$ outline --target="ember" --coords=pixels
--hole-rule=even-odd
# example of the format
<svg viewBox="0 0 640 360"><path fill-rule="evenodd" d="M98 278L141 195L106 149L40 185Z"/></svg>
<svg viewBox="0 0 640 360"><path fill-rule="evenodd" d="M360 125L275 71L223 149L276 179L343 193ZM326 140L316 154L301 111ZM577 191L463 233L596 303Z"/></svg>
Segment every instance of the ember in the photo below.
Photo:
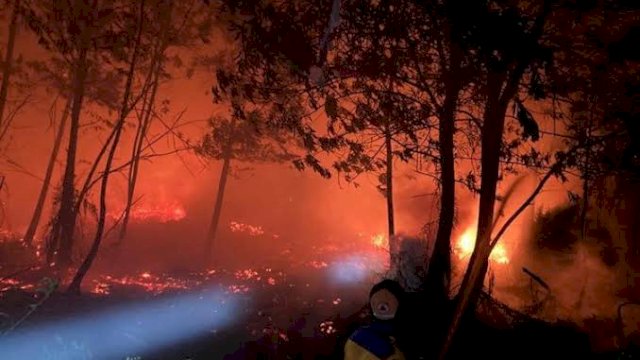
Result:
<svg viewBox="0 0 640 360"><path fill-rule="evenodd" d="M323 321L319 326L320 332L326 335L334 334L337 331L334 325L333 321Z"/></svg>
<svg viewBox="0 0 640 360"><path fill-rule="evenodd" d="M157 295L173 290L186 290L197 286L201 284L201 280L193 280L189 281L184 279L177 279L170 276L157 276L147 272L143 272L138 276L127 276L120 278L113 277L108 275L102 276L97 279L93 280L94 285L90 292L100 295L109 295L114 286L129 287L137 287L141 288L145 291Z"/></svg>
<svg viewBox="0 0 640 360"><path fill-rule="evenodd" d="M6 291L13 289L17 289L26 290L32 289L36 286L34 284L22 282L16 279L12 278L8 278L0 280L0 293Z"/></svg>
<svg viewBox="0 0 640 360"><path fill-rule="evenodd" d="M246 269L244 270L238 271L235 273L235 277L240 280L247 280L252 278L256 278L256 280L260 280L260 278L257 271L250 269Z"/></svg>
<svg viewBox="0 0 640 360"><path fill-rule="evenodd" d="M228 292L235 294L245 293L249 292L250 288L246 285L242 284L238 285L235 284L228 286Z"/></svg>
<svg viewBox="0 0 640 360"><path fill-rule="evenodd" d="M265 232L261 226L255 226L247 224L241 223L235 221L231 221L229 226L232 232L241 232L249 234L251 236L259 236L264 234Z"/></svg>
<svg viewBox="0 0 640 360"><path fill-rule="evenodd" d="M308 265L316 269L326 268L328 265L326 262L322 261L313 260L308 263Z"/></svg>

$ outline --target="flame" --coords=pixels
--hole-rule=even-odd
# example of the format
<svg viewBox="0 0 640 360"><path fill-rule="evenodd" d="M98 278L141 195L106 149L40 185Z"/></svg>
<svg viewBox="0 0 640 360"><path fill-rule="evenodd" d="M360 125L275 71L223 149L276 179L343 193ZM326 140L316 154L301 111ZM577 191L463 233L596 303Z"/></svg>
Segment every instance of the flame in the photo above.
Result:
<svg viewBox="0 0 640 360"><path fill-rule="evenodd" d="M385 248L388 246L388 242L387 238L385 234L379 233L381 234L376 234L372 236L371 237L371 242L374 247L379 248Z"/></svg>
<svg viewBox="0 0 640 360"><path fill-rule="evenodd" d="M186 211L182 205L175 203L166 203L153 206L141 207L134 208L131 213L131 218L140 221L158 221L163 223L182 220L186 217Z"/></svg>
<svg viewBox="0 0 640 360"><path fill-rule="evenodd" d="M186 216L186 210L182 205L176 202L165 202L153 205L144 205L133 207L130 213L130 219L139 222L156 222L165 223L183 220ZM121 210L109 213L109 216L114 219L119 219L123 213L122 208Z"/></svg>
<svg viewBox="0 0 640 360"><path fill-rule="evenodd" d="M458 254L459 259L463 259L469 257L473 251L475 244L476 237L477 231L475 227L471 226L459 237L456 245L455 249ZM509 264L509 259L505 248L502 243L498 243L494 248L490 256L490 260L500 264Z"/></svg>
<svg viewBox="0 0 640 360"><path fill-rule="evenodd" d="M154 294L161 294L173 290L185 290L201 284L200 281L193 282L182 279L178 279L168 276L155 275L148 272L144 272L136 276L126 276L118 278L108 275L101 276L100 278L93 281L94 285L90 291L95 294L102 295L109 295L114 286L128 286L141 288L146 292Z"/></svg>
<svg viewBox="0 0 640 360"><path fill-rule="evenodd" d="M251 236L259 236L264 234L265 232L261 226L255 226L234 221L231 221L229 226L232 232L242 232L247 233ZM279 236L275 235L274 237L275 239Z"/></svg>

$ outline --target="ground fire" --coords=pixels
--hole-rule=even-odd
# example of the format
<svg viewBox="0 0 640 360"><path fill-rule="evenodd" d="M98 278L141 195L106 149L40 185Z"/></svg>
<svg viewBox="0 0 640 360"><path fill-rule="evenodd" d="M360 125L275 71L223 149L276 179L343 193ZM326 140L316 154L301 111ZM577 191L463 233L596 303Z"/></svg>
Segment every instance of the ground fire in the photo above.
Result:
<svg viewBox="0 0 640 360"><path fill-rule="evenodd" d="M425 1L295 0L265 1L205 0L70 1L10 0L0 3L0 360L44 359L152 360L359 359L361 355L373 359L632 359L640 357L640 126L638 98L640 87L640 8L632 1Z"/></svg>

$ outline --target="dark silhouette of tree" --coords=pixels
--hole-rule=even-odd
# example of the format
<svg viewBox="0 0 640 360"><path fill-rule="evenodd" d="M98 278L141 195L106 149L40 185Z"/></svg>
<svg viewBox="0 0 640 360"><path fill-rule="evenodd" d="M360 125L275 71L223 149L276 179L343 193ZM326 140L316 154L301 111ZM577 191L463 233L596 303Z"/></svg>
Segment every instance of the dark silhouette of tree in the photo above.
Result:
<svg viewBox="0 0 640 360"><path fill-rule="evenodd" d="M21 5L19 0L14 0L11 9L11 18L9 23L7 44L6 47L3 62L2 77L2 81L0 84L0 129L4 129L5 116L4 114L7 102L7 99L11 80L12 70L14 60L15 42L19 23Z"/></svg>
<svg viewBox="0 0 640 360"><path fill-rule="evenodd" d="M107 213L106 195L108 188L109 175L127 116L132 110L135 105L135 100L132 99L133 85L138 64L138 59L141 46L145 15L145 0L140 1L138 20L134 23L137 28L135 41L131 45L131 56L123 94L122 104L116 124L114 125L115 131L113 139L104 167L104 175L102 176L100 192L100 203L97 227L94 239L91 247L88 253L78 269L67 291L68 293L80 294L81 283L96 257L104 234L106 211Z"/></svg>
<svg viewBox="0 0 640 360"><path fill-rule="evenodd" d="M65 74L69 74L71 80L68 89L72 103L70 113L70 128L58 214L56 215L48 246L48 261L53 262L61 268L67 268L71 263L77 214L75 210L76 193L75 188L77 148L82 108L87 92L87 82L94 73L95 60L101 51L111 46L120 34L114 32L113 9L96 0L88 2L78 0L72 3L44 2L35 2L26 11L30 27L38 37L40 44L56 56L54 64L65 70L56 76L62 76L59 83L66 84Z"/></svg>
<svg viewBox="0 0 640 360"><path fill-rule="evenodd" d="M56 132L54 142L39 195L28 227L22 240L28 245L31 246L37 231L40 221L46 200L50 186L54 168L65 131L67 122L69 115L70 103L67 103L64 108L63 112L60 119L60 123Z"/></svg>
<svg viewBox="0 0 640 360"><path fill-rule="evenodd" d="M433 127L433 111L428 94L431 83L416 78L425 74L414 75L414 66L429 58L426 46L419 41L427 37L420 28L423 23L420 10L408 2L402 2L392 11L386 11L389 4L381 4L371 7L360 2L341 4L339 24L331 26L336 10L333 3L283 3L275 5L268 2L260 2L256 8L243 3L229 3L225 9L230 30L242 39L240 43L243 54L238 63L239 72L232 75L218 73L218 81L223 84L240 82L239 77L252 90L248 100L267 109L264 113L275 114L274 123L287 127L301 138L309 153L294 163L300 168L310 166L326 178L331 175L329 167L316 159L315 153L343 153L332 165L333 169L351 181L364 172L381 172L379 188L384 191L387 202L389 231L394 234L392 183L393 156L408 161L419 149L419 139ZM318 128L312 118L324 109L326 125ZM328 40L317 43L314 38L318 34L328 35ZM236 14L254 14L248 22L245 17L235 18ZM392 257L394 253L393 237L389 237ZM417 33L419 39L412 39L411 35ZM292 48L302 49L293 53Z"/></svg>
<svg viewBox="0 0 640 360"><path fill-rule="evenodd" d="M508 106L516 97L527 71L531 70L536 71L549 54L540 43L544 25L551 8L551 3L546 1L536 6L525 6L527 4L501 5L490 2L478 2L471 13L463 13L455 10L449 17L464 29L468 37L466 45L467 49L477 51L478 70L482 77L479 81L477 89L482 95L482 123L480 131L481 143L481 176L479 210L476 242L459 293L455 311L440 357L444 359L462 317L469 305L474 305L480 293L488 267L488 262L492 249L492 233L496 217L495 208L497 184L499 180L501 152L505 127L505 119ZM523 10L516 6L522 6Z"/></svg>
<svg viewBox="0 0 640 360"><path fill-rule="evenodd" d="M56 200L57 209L52 221L47 243L47 262L66 267L72 260L75 225L83 210L94 208L89 197L92 187L102 180L106 173L98 173L119 130L116 122L98 117L96 130L108 129L108 135L92 162L88 172L79 189L75 190L77 137L81 135L78 122L85 100L120 112L122 83L128 72L120 66L129 62L126 48L135 42L135 26L131 22L138 17L129 15L120 4L94 1L90 4L80 3L71 5L36 1L24 9L31 28L37 35L41 44L52 56L47 62L31 62L31 66L42 79L71 99L71 129L61 193ZM151 120L162 117L156 107L156 96L158 84L169 78L167 62L181 63L178 57L169 58L165 50L170 46L189 46L206 39L211 29L210 12L204 11L197 1L185 2L174 7L174 11L165 11L173 6L171 2L159 0L145 10L145 15L148 19L141 46L145 49L140 56L133 83L135 90L130 111L135 111L138 116L137 136L131 159L124 167L114 166L120 171L125 168L129 170L129 192L133 197L140 161L149 157L142 151L149 149L151 141L147 135ZM83 75L82 85L75 79L74 75ZM169 125L167 135L176 129ZM125 209L130 209L132 203L128 203Z"/></svg>
<svg viewBox="0 0 640 360"><path fill-rule="evenodd" d="M213 11L209 11L197 0L192 0L187 2L177 3L169 1L159 1L153 10L152 29L149 30L150 36L155 38L151 46L151 54L149 75L152 80L149 90L143 97L140 109L136 110L137 126L131 156L131 163L128 168L127 183L127 197L119 235L120 240L125 238L136 189L136 185L139 174L139 167L145 140L152 123L159 115L157 100L160 83L170 78L169 69L176 71L182 70L184 60L177 54L169 57L169 51L177 49L194 49L202 43L208 43L214 23L213 18Z"/></svg>
<svg viewBox="0 0 640 360"><path fill-rule="evenodd" d="M524 203L494 235L496 221L493 210L495 200L495 183L499 176L497 164L500 150L491 144L501 143L502 131L493 132L504 124L505 110L508 103L514 101L516 116L525 134L535 141L539 131L534 119L520 100L523 95L540 98L550 95L572 99L571 106L573 112L579 109L578 103L583 102L582 109L589 110L592 97L584 91L590 87L585 85L597 78L580 70L585 69L601 69L597 54L603 46L579 31L570 31L571 19L586 19L601 12L614 12L618 4L608 3L571 7L562 2L545 2L527 11L527 5L516 2L517 8L503 8L496 13L483 11L476 14L490 14L483 20L483 16L474 17L480 21L494 20L490 28L510 33L513 37L499 37L482 31L482 25L477 25L476 32L484 48L500 58L496 59L480 57L485 69L485 88L480 88L485 96L482 134L482 182L480 192L480 212L476 245L459 296L459 301L449 333L448 343L457 324L465 310L465 303L473 305L482 286L488 263L488 256L514 217L524 210ZM569 150L555 153L556 160L541 181L540 186L552 176L564 177L563 171L572 168L581 169L585 186L585 194L589 192L590 177L595 175L593 166L594 156L603 140L610 137L610 133L596 135L593 131L593 112L588 110L586 116L571 116L581 126L576 136L566 137ZM516 24L529 24L519 30L512 28ZM515 20L521 16L529 17L528 22ZM588 206L585 201L583 217ZM446 354L447 343L441 356ZM502 22L494 16L503 17ZM506 31L511 26L512 31Z"/></svg>
<svg viewBox="0 0 640 360"><path fill-rule="evenodd" d="M211 131L204 138L201 144L197 148L197 153L209 159L223 160L223 164L220 174L213 212L206 238L204 249L205 265L210 265L216 261L217 236L223 205L224 195L228 178L232 171L231 162L261 163L279 163L290 161L295 158L294 152L297 145L295 140L287 133L266 125L267 122L258 111L244 110L239 104L235 103L229 119L219 117L211 119L210 124Z"/></svg>

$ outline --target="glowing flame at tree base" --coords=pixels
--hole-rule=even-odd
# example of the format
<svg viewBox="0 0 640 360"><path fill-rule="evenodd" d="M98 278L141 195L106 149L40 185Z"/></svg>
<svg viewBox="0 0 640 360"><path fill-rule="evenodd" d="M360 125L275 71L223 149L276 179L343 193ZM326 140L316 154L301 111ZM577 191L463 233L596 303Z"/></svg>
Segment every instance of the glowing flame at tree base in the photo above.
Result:
<svg viewBox="0 0 640 360"><path fill-rule="evenodd" d="M456 251L460 260L470 257L474 249L476 238L477 230L474 226L470 227L459 237L455 247L455 251ZM506 250L503 244L498 243L494 248L490 256L490 260L496 263L501 264L509 264L509 259Z"/></svg>

